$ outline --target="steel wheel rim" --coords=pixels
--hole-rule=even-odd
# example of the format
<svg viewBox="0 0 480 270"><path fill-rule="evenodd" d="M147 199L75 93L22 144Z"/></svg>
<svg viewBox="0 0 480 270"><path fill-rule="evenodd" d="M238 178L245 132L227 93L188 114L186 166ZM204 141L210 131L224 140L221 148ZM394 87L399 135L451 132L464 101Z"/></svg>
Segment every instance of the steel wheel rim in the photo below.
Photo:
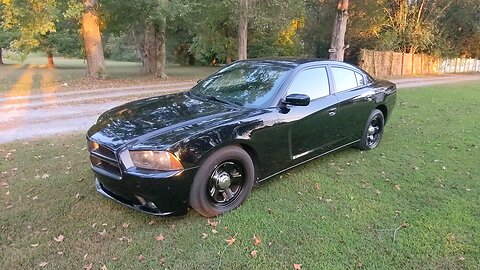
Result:
<svg viewBox="0 0 480 270"><path fill-rule="evenodd" d="M370 148L374 148L375 147L379 144L381 136L382 129L383 127L383 123L381 119L377 114L371 121L367 129L367 136L366 138L368 147Z"/></svg>
<svg viewBox="0 0 480 270"><path fill-rule="evenodd" d="M238 162L234 161L225 161L216 166L209 178L208 183L207 190L207 194L209 199L214 205L219 206L228 206L237 199L243 188L245 180L245 174L242 166Z"/></svg>

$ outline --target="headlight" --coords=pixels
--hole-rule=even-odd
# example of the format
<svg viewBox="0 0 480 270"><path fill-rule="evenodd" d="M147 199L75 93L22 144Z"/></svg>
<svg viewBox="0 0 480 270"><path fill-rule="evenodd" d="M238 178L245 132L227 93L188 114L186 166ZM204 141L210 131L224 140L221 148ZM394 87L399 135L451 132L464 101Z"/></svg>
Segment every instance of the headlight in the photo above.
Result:
<svg viewBox="0 0 480 270"><path fill-rule="evenodd" d="M145 169L169 171L174 170L182 170L183 166L177 158L172 154L168 152L162 151L129 151L130 156L133 163L136 167Z"/></svg>

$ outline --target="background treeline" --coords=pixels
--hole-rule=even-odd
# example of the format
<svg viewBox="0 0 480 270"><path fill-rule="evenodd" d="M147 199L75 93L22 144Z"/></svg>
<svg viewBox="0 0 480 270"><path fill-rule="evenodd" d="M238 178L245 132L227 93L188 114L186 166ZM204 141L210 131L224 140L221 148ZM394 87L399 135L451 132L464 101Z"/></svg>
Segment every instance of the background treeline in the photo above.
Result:
<svg viewBox="0 0 480 270"><path fill-rule="evenodd" d="M117 0L0 0L0 48L13 50L23 55L39 50L50 56L53 65L53 56L86 57L88 44L81 38L89 31L84 27L86 11L94 13L100 30L105 57L116 60L141 61L144 73L165 77L165 61L174 62L186 65L206 65L231 62L242 57L241 41L247 39L248 58L284 56L327 57L330 43L337 4L335 0L140 0L133 1ZM480 0L365 0L361 1L350 1L346 43L350 46L346 51L346 61L355 62L361 48L411 53L422 53L445 56L480 57Z"/></svg>

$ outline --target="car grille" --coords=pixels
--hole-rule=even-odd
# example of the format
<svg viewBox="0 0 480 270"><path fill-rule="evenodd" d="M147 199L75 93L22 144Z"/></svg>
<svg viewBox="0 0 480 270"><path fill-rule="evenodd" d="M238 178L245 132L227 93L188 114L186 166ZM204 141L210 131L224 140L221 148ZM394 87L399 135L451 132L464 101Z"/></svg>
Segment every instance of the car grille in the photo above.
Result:
<svg viewBox="0 0 480 270"><path fill-rule="evenodd" d="M92 165L92 169L96 172L105 176L119 180L121 179L121 169L114 151L93 141L88 140L88 147L90 154L90 160Z"/></svg>

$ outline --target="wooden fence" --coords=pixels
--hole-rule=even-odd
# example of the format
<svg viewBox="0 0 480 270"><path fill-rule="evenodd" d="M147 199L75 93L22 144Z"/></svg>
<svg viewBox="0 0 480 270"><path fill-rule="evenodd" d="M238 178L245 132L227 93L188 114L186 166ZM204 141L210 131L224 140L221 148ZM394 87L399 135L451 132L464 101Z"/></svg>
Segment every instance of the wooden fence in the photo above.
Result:
<svg viewBox="0 0 480 270"><path fill-rule="evenodd" d="M371 74L377 77L406 76L445 73L478 72L480 72L480 60L476 59L459 58L453 59L441 59L441 58L424 54L415 54L366 50L362 50L360 55L359 66Z"/></svg>

